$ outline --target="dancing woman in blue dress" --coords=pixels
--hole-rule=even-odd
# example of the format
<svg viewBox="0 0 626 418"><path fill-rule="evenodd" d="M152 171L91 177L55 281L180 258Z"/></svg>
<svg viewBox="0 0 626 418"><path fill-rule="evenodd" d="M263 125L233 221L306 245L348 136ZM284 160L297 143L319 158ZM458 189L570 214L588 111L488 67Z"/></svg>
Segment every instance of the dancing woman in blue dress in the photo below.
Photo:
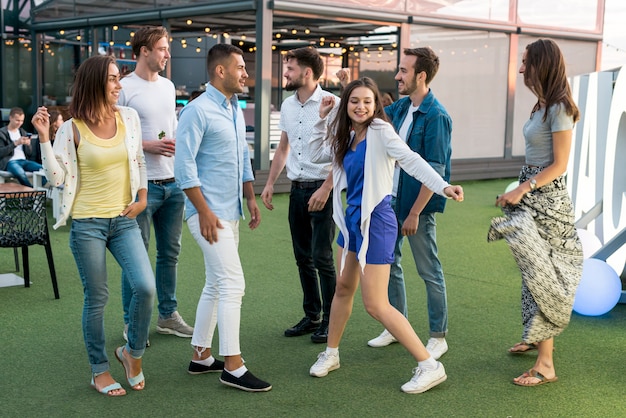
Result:
<svg viewBox="0 0 626 418"><path fill-rule="evenodd" d="M318 359L309 371L312 376L321 377L340 367L338 347L352 309L354 297L359 283L365 308L372 317L380 322L410 353L418 363L413 376L401 389L408 393L421 393L445 381L447 376L443 365L432 358L406 318L389 303L387 289L397 230L397 222L390 204L394 167L397 162L405 171L419 180L434 192L458 201L464 200L462 187L449 185L416 153L410 150L386 120L378 88L372 79L366 77L349 83L344 90L337 113L327 133L325 120L334 104L334 97L324 98L320 106L320 121L316 124L311 143L318 161L332 160L333 164L333 217L340 231L338 242L338 273L336 289L331 309L327 349L318 355ZM344 212L341 192L345 189L347 206Z"/></svg>

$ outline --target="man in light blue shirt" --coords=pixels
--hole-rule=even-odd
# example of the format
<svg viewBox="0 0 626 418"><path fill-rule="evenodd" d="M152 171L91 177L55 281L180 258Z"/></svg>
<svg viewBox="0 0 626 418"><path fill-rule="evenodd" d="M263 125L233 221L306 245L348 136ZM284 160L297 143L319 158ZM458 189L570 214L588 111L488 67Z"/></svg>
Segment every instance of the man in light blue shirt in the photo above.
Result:
<svg viewBox="0 0 626 418"><path fill-rule="evenodd" d="M197 374L220 371L222 364L211 355L211 346L216 323L219 327L220 355L224 356L223 370L220 379L222 383L245 391L256 392L272 390L270 384L255 377L243 363L239 342L241 303L245 288L245 281L238 252L239 220L243 215L243 196L247 201L247 207L250 214L249 228L254 229L260 224L260 212L256 202L252 183L254 179L245 136L245 124L242 111L238 105L237 94L242 93L247 77L242 50L230 44L218 44L211 48L207 57L207 67L210 80L206 92L191 102L181 111L176 138L175 178L186 195L186 211L187 223L191 233L203 252L206 273L206 281L198 304L192 343L194 353L188 370L190 374Z"/></svg>

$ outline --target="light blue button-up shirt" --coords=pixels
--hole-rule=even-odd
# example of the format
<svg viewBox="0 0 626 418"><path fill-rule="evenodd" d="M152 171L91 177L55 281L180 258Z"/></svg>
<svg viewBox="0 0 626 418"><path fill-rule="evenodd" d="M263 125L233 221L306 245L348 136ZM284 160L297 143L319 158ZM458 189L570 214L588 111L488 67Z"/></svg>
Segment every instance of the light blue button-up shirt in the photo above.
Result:
<svg viewBox="0 0 626 418"><path fill-rule="evenodd" d="M205 201L218 218L229 221L238 220L243 216L243 183L254 180L245 133L245 122L235 94L230 100L208 82L207 91L181 109L176 135L175 178L181 190L200 186ZM196 207L186 198L186 218L197 213Z"/></svg>

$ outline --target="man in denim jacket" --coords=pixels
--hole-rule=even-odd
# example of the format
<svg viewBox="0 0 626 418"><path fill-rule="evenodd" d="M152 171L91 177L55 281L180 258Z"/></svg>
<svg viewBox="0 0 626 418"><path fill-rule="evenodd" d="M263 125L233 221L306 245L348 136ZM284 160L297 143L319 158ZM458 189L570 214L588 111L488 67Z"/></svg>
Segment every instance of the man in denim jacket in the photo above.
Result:
<svg viewBox="0 0 626 418"><path fill-rule="evenodd" d="M391 267L388 292L391 304L408 317L403 271L401 265L401 252L404 236L408 237L418 272L426 284L430 332L427 349L436 360L448 350L445 338L447 331L447 300L444 276L438 256L435 213L444 211L446 199L437 195L397 167L394 179L394 198L392 202L399 222L398 235L395 248L395 260ZM429 86L439 67L439 59L432 49L426 48L405 49L395 78L398 83L399 94L407 96L385 108L388 117L401 138L405 139L410 148L420 154L447 182L450 178L451 139L452 121L446 110L435 97ZM384 347L397 340L385 329L380 336L369 341L368 345L375 347Z"/></svg>

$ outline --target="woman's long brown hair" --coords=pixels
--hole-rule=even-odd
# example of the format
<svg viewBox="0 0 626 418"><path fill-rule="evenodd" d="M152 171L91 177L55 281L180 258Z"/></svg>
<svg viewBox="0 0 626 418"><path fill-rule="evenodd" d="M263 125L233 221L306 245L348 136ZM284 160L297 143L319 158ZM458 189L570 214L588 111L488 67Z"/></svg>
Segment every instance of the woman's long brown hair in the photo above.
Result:
<svg viewBox="0 0 626 418"><path fill-rule="evenodd" d="M107 101L106 94L109 65L113 64L117 65L114 57L110 56L93 56L84 61L78 68L72 90L72 100L69 107L69 112L71 117L84 121L92 123L96 123L102 121L107 115L116 110L115 106L111 107Z"/></svg>
<svg viewBox="0 0 626 418"><path fill-rule="evenodd" d="M537 96L538 101L533 108L533 112L539 109L542 103L545 107L543 122L547 117L548 111L552 105L563 104L568 115L572 116L574 122L578 122L580 115L579 110L574 101L566 73L566 64L562 53L556 43L550 39L539 39L527 45L526 50L524 77L524 84Z"/></svg>
<svg viewBox="0 0 626 418"><path fill-rule="evenodd" d="M374 93L375 103L374 115L365 122L368 126L375 117L386 121L388 120L384 111L379 90L375 82L370 77L363 77L349 83L345 88L341 96L341 101L335 119L330 123L329 135L332 147L335 157L335 161L341 168L343 165L343 160L350 146L351 140L352 123L348 115L347 108L352 91L359 87L365 87L369 89Z"/></svg>

